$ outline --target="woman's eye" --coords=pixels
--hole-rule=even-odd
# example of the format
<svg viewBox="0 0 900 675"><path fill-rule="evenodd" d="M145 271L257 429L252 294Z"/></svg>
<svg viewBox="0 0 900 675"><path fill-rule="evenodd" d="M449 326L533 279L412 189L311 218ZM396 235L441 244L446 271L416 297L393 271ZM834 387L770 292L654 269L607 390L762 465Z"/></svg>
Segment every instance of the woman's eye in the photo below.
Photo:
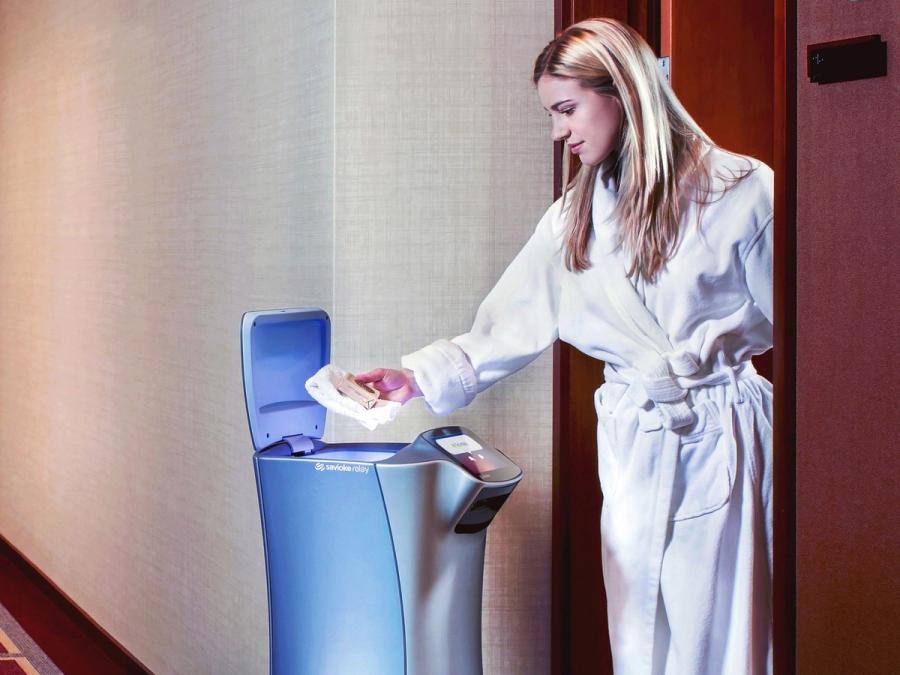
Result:
<svg viewBox="0 0 900 675"><path fill-rule="evenodd" d="M560 110L561 114L566 115L570 115L574 110L574 108L568 108L570 109Z"/></svg>

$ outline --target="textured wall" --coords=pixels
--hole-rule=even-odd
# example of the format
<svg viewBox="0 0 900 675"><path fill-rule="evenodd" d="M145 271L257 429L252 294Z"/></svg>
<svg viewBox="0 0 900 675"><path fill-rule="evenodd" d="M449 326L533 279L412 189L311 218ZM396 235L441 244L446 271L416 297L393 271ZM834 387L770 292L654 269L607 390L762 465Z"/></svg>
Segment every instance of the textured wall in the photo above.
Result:
<svg viewBox="0 0 900 675"><path fill-rule="evenodd" d="M157 673L266 673L267 645L265 577L249 435L244 411L238 338L241 313L249 308L317 304L330 308L332 293L333 8L330 3L238 2L3 2L0 10L0 309L5 324L0 339L0 531L98 622Z"/></svg>
<svg viewBox="0 0 900 675"><path fill-rule="evenodd" d="M804 675L895 673L900 656L895 633L898 622L898 522L897 441L900 435L895 398L900 386L896 361L898 331L897 297L900 293L896 268L900 131L900 5L896 2L798 1L797 370L797 671ZM810 84L805 64L807 44L878 33L888 42L888 77L824 85Z"/></svg>
<svg viewBox="0 0 900 675"><path fill-rule="evenodd" d="M334 316L334 361L355 370L398 363L400 355L436 338L465 331L479 301L529 234L552 197L549 132L528 78L533 57L551 36L552 2L366 2L202 1L181 3L84 0L63 3L3 0L0 10L0 315L7 319L0 346L0 531L141 661L158 673L266 673L267 646L264 565L240 375L238 324L243 310L318 304ZM485 587L485 672L540 673L548 671L550 523L550 360L547 356L447 420L470 426L510 454L527 472L526 480L491 529ZM350 424L330 421L329 440L406 439L438 423L415 402L392 427L372 434Z"/></svg>
<svg viewBox="0 0 900 675"><path fill-rule="evenodd" d="M548 124L529 78L535 56L552 36L552 2L430 2L349 0L337 3L335 171L334 361L357 372L381 365L398 366L400 356L441 337L450 337L468 329L477 305L530 234L552 198L552 170ZM440 420L429 415L418 401L391 427L370 434L350 420L331 420L330 438L404 440L444 422L468 426L503 450L522 466L527 476L489 531L485 581L484 660L486 673L543 673L549 670L551 426L551 356L548 352L529 368L481 395L469 408Z"/></svg>

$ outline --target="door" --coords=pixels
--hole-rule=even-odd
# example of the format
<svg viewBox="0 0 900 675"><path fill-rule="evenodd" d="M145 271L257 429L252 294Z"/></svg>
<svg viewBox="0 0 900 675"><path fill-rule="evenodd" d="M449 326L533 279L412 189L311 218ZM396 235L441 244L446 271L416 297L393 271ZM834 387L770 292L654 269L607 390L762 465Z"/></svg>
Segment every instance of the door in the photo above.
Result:
<svg viewBox="0 0 900 675"><path fill-rule="evenodd" d="M715 0L606 0L556 0L556 33L578 20L594 16L605 16L628 21L659 54L669 56L672 86L686 108L717 144L734 151L756 157L782 173L776 160L784 162L784 153L776 153L776 140L785 143L784 129L775 123L785 111L785 79L776 79L775 13L783 4L743 0L722 3ZM602 364L559 342L555 347L554 392L553 585L553 672L558 674L611 673L599 540L599 516L602 499L596 477L596 417L592 404L592 391L602 383ZM755 361L758 371L773 380L772 352ZM560 189L562 144L557 144L555 155L557 197ZM788 309L776 289L776 316L784 317ZM787 508L782 516L792 523L792 510ZM776 274L785 277L783 259ZM785 33L778 33L783 53ZM792 476L788 459L784 475ZM783 482L775 490L792 486ZM784 387L787 378L775 383ZM776 225L783 221L783 215L776 218ZM793 427L788 423L781 432Z"/></svg>

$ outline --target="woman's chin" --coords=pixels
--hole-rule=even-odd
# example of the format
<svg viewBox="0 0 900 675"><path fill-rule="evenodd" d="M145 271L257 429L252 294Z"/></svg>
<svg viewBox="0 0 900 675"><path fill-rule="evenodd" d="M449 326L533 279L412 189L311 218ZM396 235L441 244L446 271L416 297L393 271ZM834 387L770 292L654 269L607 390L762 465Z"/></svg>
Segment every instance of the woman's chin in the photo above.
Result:
<svg viewBox="0 0 900 675"><path fill-rule="evenodd" d="M585 153L579 155L580 163L585 166L594 167L603 164L604 160L612 153L608 153L600 158L594 153Z"/></svg>

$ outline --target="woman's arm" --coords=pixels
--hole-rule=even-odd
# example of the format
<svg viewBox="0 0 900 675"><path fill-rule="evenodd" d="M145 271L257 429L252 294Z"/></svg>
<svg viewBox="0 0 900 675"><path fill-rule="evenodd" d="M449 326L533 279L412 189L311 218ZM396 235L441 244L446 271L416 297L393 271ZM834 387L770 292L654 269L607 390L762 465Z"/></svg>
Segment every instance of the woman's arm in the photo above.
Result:
<svg viewBox="0 0 900 675"><path fill-rule="evenodd" d="M471 330L450 340L440 340L402 358L403 370L379 369L357 377L358 381L369 382L385 394L384 399L405 401L421 393L434 414L447 414L470 403L476 394L531 362L556 339L561 276L563 268L561 250L563 225L557 201L546 212L532 235L479 307Z"/></svg>
<svg viewBox="0 0 900 675"><path fill-rule="evenodd" d="M746 283L751 297L770 324L774 324L773 315L773 218L771 214L759 230L749 246L743 262Z"/></svg>

